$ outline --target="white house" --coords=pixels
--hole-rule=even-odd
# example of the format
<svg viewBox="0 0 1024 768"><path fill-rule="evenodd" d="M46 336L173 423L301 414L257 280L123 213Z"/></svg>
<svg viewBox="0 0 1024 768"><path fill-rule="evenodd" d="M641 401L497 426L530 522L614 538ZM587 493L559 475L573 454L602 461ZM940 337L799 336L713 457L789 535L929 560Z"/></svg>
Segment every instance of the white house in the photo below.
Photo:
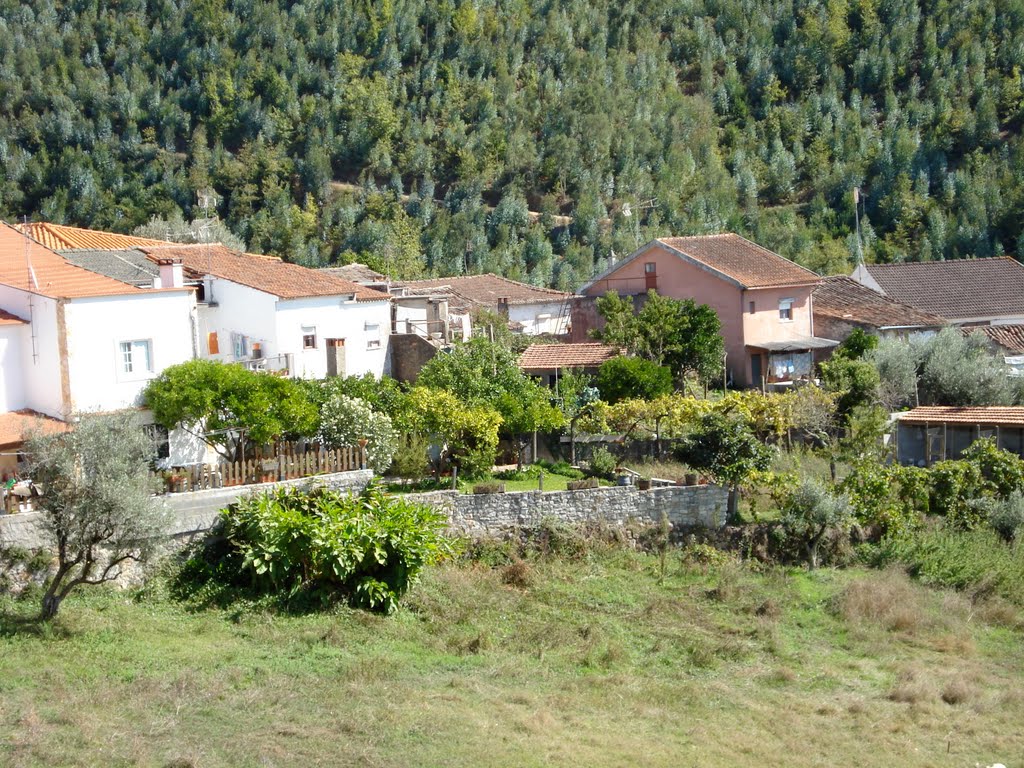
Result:
<svg viewBox="0 0 1024 768"><path fill-rule="evenodd" d="M264 256L243 253L218 245L171 245L139 248L154 262L182 263L185 279L199 282L199 352L202 357L230 362L239 362L260 370L281 370L302 378L371 374L379 377L389 371L390 300L388 295L324 273Z"/></svg>
<svg viewBox="0 0 1024 768"><path fill-rule="evenodd" d="M510 329L525 335L563 335L568 333L571 306L574 299L573 295L550 289L536 287L492 274L482 274L399 282L392 285L391 292L398 299L405 297L418 297L447 298L448 318L468 317L474 309L485 308L506 317ZM408 320L419 319L410 311ZM410 310L414 306L408 303Z"/></svg>
<svg viewBox="0 0 1024 768"><path fill-rule="evenodd" d="M195 356L197 319L195 290L180 283L155 290L144 290L70 264L57 253L24 236L11 226L0 224L0 413L19 411L63 419L76 412L105 411L138 406L145 384L168 366L191 359Z"/></svg>

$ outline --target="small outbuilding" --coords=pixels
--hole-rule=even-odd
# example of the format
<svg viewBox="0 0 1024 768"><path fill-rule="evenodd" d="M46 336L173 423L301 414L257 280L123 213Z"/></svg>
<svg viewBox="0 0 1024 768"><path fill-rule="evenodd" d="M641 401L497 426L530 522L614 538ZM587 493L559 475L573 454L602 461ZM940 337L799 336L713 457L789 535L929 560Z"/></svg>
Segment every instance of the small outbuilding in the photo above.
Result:
<svg viewBox="0 0 1024 768"><path fill-rule="evenodd" d="M1024 406L922 406L898 415L896 445L899 464L926 467L938 461L960 458L965 450L977 439L994 438L997 446L1024 458Z"/></svg>

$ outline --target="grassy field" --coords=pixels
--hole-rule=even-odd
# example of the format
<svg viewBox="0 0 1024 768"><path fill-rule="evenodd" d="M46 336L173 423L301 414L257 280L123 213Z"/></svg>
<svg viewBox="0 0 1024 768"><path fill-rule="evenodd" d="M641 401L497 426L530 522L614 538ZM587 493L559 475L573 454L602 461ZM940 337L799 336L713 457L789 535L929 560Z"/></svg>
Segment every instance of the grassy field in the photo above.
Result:
<svg viewBox="0 0 1024 768"><path fill-rule="evenodd" d="M657 558L620 550L499 567L451 564L430 569L396 615L385 617L343 609L324 615L280 616L250 604L223 610L195 610L172 600L158 582L140 593L92 591L71 599L52 628L23 621L34 605L0 602L0 766L292 766L885 766L1021 765L1024 755L1024 623L1010 604L921 587L897 571L752 569L732 562L702 568L672 554L663 584Z"/></svg>

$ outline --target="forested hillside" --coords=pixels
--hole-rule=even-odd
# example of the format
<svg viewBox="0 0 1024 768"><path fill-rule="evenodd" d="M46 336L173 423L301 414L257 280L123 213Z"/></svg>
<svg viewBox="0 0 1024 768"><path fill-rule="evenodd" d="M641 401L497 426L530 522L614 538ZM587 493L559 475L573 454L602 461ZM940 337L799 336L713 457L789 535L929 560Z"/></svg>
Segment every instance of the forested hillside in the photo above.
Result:
<svg viewBox="0 0 1024 768"><path fill-rule="evenodd" d="M0 0L0 213L128 232L155 217L197 217L196 190L211 187L219 194L218 214L250 248L314 265L359 258L396 275L492 270L520 279L570 288L651 236L737 230L819 271L849 270L855 250L853 187L860 186L866 257L875 260L932 259L1017 252L1021 238L1024 165L1020 127L1024 105L1024 0L442 0L32 0Z"/></svg>

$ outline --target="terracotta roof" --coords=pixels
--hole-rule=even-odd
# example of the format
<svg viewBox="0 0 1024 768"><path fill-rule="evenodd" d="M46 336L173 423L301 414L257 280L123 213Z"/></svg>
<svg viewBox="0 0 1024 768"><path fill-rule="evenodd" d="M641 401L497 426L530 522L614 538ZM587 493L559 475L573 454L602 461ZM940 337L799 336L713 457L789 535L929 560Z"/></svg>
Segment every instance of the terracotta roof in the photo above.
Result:
<svg viewBox="0 0 1024 768"><path fill-rule="evenodd" d="M978 333L983 335L1000 347L1016 355L1024 355L1024 324L1009 324L1007 325L972 326L961 327L962 332L966 335Z"/></svg>
<svg viewBox="0 0 1024 768"><path fill-rule="evenodd" d="M396 282L394 286L407 288L411 290L448 288L452 294L462 298L468 302L482 307L497 308L499 304L499 299L507 299L509 305L516 305L560 302L570 298L572 295L551 289L537 287L488 273L480 275L468 275L411 281Z"/></svg>
<svg viewBox="0 0 1024 768"><path fill-rule="evenodd" d="M0 309L0 325L21 325L26 324L29 322L4 310Z"/></svg>
<svg viewBox="0 0 1024 768"><path fill-rule="evenodd" d="M1024 426L1024 407L1018 406L922 406L898 415L900 422L915 423L958 423L1015 426Z"/></svg>
<svg viewBox="0 0 1024 768"><path fill-rule="evenodd" d="M92 249L119 249L166 244L166 241L108 232L97 231L45 222L34 222L15 225L18 230L27 234L41 244L53 250Z"/></svg>
<svg viewBox="0 0 1024 768"><path fill-rule="evenodd" d="M375 271L366 265L358 263L353 263L342 266L322 268L320 271L330 274L337 277L359 283L381 283L387 280L386 276Z"/></svg>
<svg viewBox="0 0 1024 768"><path fill-rule="evenodd" d="M44 415L28 409L0 413L0 446L11 446L21 444L32 431L41 431L48 434L65 431L71 428L67 423Z"/></svg>
<svg viewBox="0 0 1024 768"><path fill-rule="evenodd" d="M1024 266L1009 257L989 258L891 264L867 265L866 270L888 297L951 320L981 317L1024 316Z"/></svg>
<svg viewBox="0 0 1024 768"><path fill-rule="evenodd" d="M846 276L828 276L813 291L813 313L877 328L898 328L941 327L947 323L943 318L898 302L869 288Z"/></svg>
<svg viewBox="0 0 1024 768"><path fill-rule="evenodd" d="M113 295L138 294L140 290L132 286L73 265L52 250L26 237L10 225L0 222L0 283L16 288L52 298L74 298Z"/></svg>
<svg viewBox="0 0 1024 768"><path fill-rule="evenodd" d="M818 275L777 254L738 235L730 233L700 236L660 238L658 242L730 278L745 288L775 287L816 284L820 279Z"/></svg>
<svg viewBox="0 0 1024 768"><path fill-rule="evenodd" d="M319 296L354 295L358 301L387 301L390 297L385 293L367 288L356 283L327 274L322 270L311 269L277 259L235 251L220 244L206 245L168 245L138 248L153 260L170 257L182 259L184 272L190 277L196 279L208 274L262 291L283 299L292 299Z"/></svg>
<svg viewBox="0 0 1024 768"><path fill-rule="evenodd" d="M520 358L519 365L524 371L539 370L549 370L561 368L591 368L598 367L604 362L622 354L619 349L602 344L587 343L553 344L533 344L526 348Z"/></svg>

